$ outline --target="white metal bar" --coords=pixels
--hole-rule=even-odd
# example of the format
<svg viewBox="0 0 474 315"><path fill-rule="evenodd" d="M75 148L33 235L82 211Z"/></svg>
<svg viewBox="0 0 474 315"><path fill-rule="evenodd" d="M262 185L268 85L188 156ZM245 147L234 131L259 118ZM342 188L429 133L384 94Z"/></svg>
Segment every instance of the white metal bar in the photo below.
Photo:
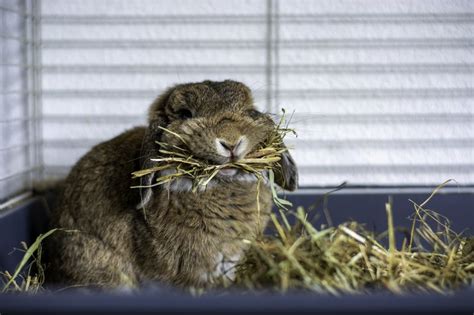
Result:
<svg viewBox="0 0 474 315"><path fill-rule="evenodd" d="M357 124L378 123L417 123L415 122L432 123L448 122L457 123L469 123L474 122L474 115L470 115L454 113L439 114L435 113L428 113L423 115L417 114L344 114L327 114L305 113L301 112L293 116L292 124L303 124L308 121L309 123L314 124L357 123ZM71 124L89 122L114 123L128 123L146 120L146 115L79 115L65 115L57 114L55 115L44 115L43 120L50 122L58 122ZM19 121L26 121L23 119L0 121L0 123L9 123Z"/></svg>
<svg viewBox="0 0 474 315"><path fill-rule="evenodd" d="M33 70L32 74L33 78L33 91L36 91L33 95L33 110L32 114L34 119L33 140L34 145L33 149L34 155L34 164L38 170L33 180L41 180L43 177L43 168L44 164L43 160L42 143L42 96L42 88L41 67L39 67L41 64L42 39L41 26L41 0L33 0L32 5L32 25L33 29L32 36L32 40L35 44L32 48L32 57Z"/></svg>
<svg viewBox="0 0 474 315"><path fill-rule="evenodd" d="M445 173L451 173L454 175L461 173L472 172L474 168L474 164L459 164L455 165L445 164L434 164L430 165L422 164L387 164L375 165L371 164L357 165L343 165L335 164L333 165L300 165L298 168L299 172L316 172L321 175L333 172L336 169L344 172L361 173L385 173L389 171L417 173L428 173L432 172ZM51 164L46 166L45 172L61 173L68 172L72 166L68 165L55 165Z"/></svg>
<svg viewBox="0 0 474 315"><path fill-rule="evenodd" d="M205 49L263 49L267 46L263 41L257 40L249 40L245 41L237 40L157 40L83 40L76 39L72 40L44 40L41 46L45 49L118 49L144 49L142 48L152 49L156 48L161 49L198 49L196 48Z"/></svg>
<svg viewBox="0 0 474 315"><path fill-rule="evenodd" d="M280 10L279 6L280 0L275 0L274 7L274 13L272 17L273 21L273 37L272 39L273 45L272 49L274 61L274 80L273 91L274 103L273 101L274 106L271 110L271 112L279 112L280 108L280 55L281 44L280 35L280 27L281 23L280 16Z"/></svg>
<svg viewBox="0 0 474 315"><path fill-rule="evenodd" d="M332 98L336 99L355 98L397 98L401 99L408 98L470 98L474 97L474 90L470 88L445 88L431 89L433 88L393 89L377 88L371 89L366 89L290 89L287 90L281 89L279 95L282 97L289 97L297 99L306 98ZM54 90L42 90L43 97L81 97L114 98L142 98L147 99L158 96L160 90L145 89L141 90L134 89L126 90L110 90L112 89L102 90L85 89L77 90L66 89ZM34 94L38 91L2 91L0 94L13 95L23 95ZM253 96L260 97L266 96L266 89L261 89L253 92Z"/></svg>
<svg viewBox="0 0 474 315"><path fill-rule="evenodd" d="M292 24L349 24L397 24L401 23L408 24L431 24L462 23L474 24L474 14L470 13L435 13L431 14L423 13L404 13L400 14L396 13L372 13L368 14L350 13L342 14L325 13L321 14L280 14L279 18L281 23Z"/></svg>
<svg viewBox="0 0 474 315"><path fill-rule="evenodd" d="M16 14L21 17L26 18L30 17L29 16L29 15L24 13L24 12L16 10L6 6L2 5L0 5L0 11L12 13Z"/></svg>
<svg viewBox="0 0 474 315"><path fill-rule="evenodd" d="M155 24L263 24L267 23L267 16L262 14L260 15L239 15L142 15L138 16L132 15L85 15L81 16L73 15L47 15L43 16L44 24ZM383 13L361 14L329 14L279 14L278 18L281 23L294 24L320 24L324 23L341 24L396 24L400 23L419 24L474 23L474 14L470 13L422 14L409 13L399 14Z"/></svg>
<svg viewBox="0 0 474 315"><path fill-rule="evenodd" d="M130 123L135 122L146 121L146 114L142 115L44 115L43 120L50 122L56 122L72 124L76 123L83 124L84 122L105 123Z"/></svg>
<svg viewBox="0 0 474 315"><path fill-rule="evenodd" d="M8 79L7 77L7 73L2 67L1 71L2 79L1 93L2 101L3 104L6 104L6 97L7 83ZM6 45L2 43L0 51L1 56L0 57L2 64L4 64L8 63L7 57L6 54ZM5 10L2 8L0 15L2 31L6 29L6 25Z"/></svg>
<svg viewBox="0 0 474 315"><path fill-rule="evenodd" d="M33 195L31 191L29 191L21 194L8 199L6 202L0 203L0 216L2 211L11 207L15 205L32 197L32 195Z"/></svg>
<svg viewBox="0 0 474 315"><path fill-rule="evenodd" d="M446 47L451 49L458 48L470 48L474 46L474 38L469 37L467 38L458 38L454 39L450 38L436 38L432 39L426 38L409 38L397 39L375 38L368 39L362 38L348 38L328 39L306 40L282 40L280 44L282 48L289 48L293 49L297 48L312 49L351 49L356 48L387 49L429 49Z"/></svg>
<svg viewBox="0 0 474 315"><path fill-rule="evenodd" d="M32 93L28 93L26 96L27 101L25 105L27 108L28 117L27 134L28 140L31 144L35 141L34 136L34 132L33 127L34 123L29 120L35 119L32 117L33 107L33 103L32 101L33 97ZM24 14L30 18L25 19L25 28L24 30L27 41L32 42L33 38L31 35L33 25L32 20L31 8L32 4L31 1L26 1L26 0L22 2ZM32 145L27 148L28 149L27 156L27 160L28 168L32 169L35 167L34 154L34 145ZM26 48L28 49L23 49L23 64L32 64L31 51L32 53L33 45ZM27 91L34 88L32 82L31 68L27 68L25 80L26 88ZM32 190L33 186L34 178L34 173L33 171L29 173L29 185L28 189Z"/></svg>
<svg viewBox="0 0 474 315"><path fill-rule="evenodd" d="M153 64L133 65L72 65L44 65L40 66L42 71L48 73L90 73L94 74L113 73L215 73L219 73L223 72L230 73L260 73L265 72L268 66L262 65L188 65L184 66L178 65L174 66ZM472 73L474 70L474 64L452 63L454 64L439 64L435 63L423 64L338 64L334 65L318 64L285 65L279 64L273 65L273 69L278 68L281 73L306 73L310 74L315 73L352 73L356 74L379 73ZM21 65L10 65L19 67Z"/></svg>
<svg viewBox="0 0 474 315"><path fill-rule="evenodd" d="M77 139L65 139L45 140L43 143L43 147L46 148L70 149L82 148L86 148L91 147L96 144L105 141L110 140L105 138L83 139L79 139L75 138Z"/></svg>
<svg viewBox="0 0 474 315"><path fill-rule="evenodd" d="M93 74L112 73L208 73L214 72L219 73L223 72L230 73L263 73L266 69L266 65L185 65L187 66L177 65L141 64L128 65L124 64L114 65L75 64L57 65L46 65L38 65L42 72L51 73L89 73ZM356 64L336 64L332 65L322 64L305 64L289 65L281 64L277 66L282 73L352 73L356 74L379 73L470 73L474 72L474 64L470 63L414 63L366 64L358 63ZM0 66L5 67L31 68L33 65L13 64L7 64L0 64Z"/></svg>
<svg viewBox="0 0 474 315"><path fill-rule="evenodd" d="M62 89L60 90L47 90L43 91L43 96L46 97L62 98L65 97L80 97L103 98L130 98L145 99L149 100L152 98L157 97L160 93L160 91L151 89L143 90L70 90Z"/></svg>
<svg viewBox="0 0 474 315"><path fill-rule="evenodd" d="M38 170L40 168L36 167L33 167L29 168L18 171L5 175L0 176L0 182L12 179L20 176L29 174Z"/></svg>
<svg viewBox="0 0 474 315"><path fill-rule="evenodd" d="M319 174L325 174L334 172L336 170L340 172L363 173L369 173L373 174L380 173L384 173L388 171L393 172L401 172L403 171L413 173L449 173L454 175L461 173L473 173L474 169L474 164L458 164L454 165L450 164L418 164L375 164L353 165L300 165L298 168L300 172L313 172Z"/></svg>
<svg viewBox="0 0 474 315"><path fill-rule="evenodd" d="M6 119L0 120L0 124L11 124L15 123L30 122L35 120L35 118L31 117L23 117L21 118L16 118Z"/></svg>
<svg viewBox="0 0 474 315"><path fill-rule="evenodd" d="M15 150L28 148L32 145L34 145L34 143L28 142L27 143L23 143L9 146L5 147L0 147L0 152L4 152L13 151Z"/></svg>
<svg viewBox="0 0 474 315"><path fill-rule="evenodd" d="M43 18L44 24L115 24L256 24L265 23L267 18L263 15L142 15L138 16L134 15L84 15L80 16L74 15L45 15Z"/></svg>
<svg viewBox="0 0 474 315"><path fill-rule="evenodd" d="M436 187L432 186L419 187L421 186L409 187L350 187L350 186L331 193L331 195L374 194L418 194L422 193L431 194ZM294 192L287 192L286 195L318 195L325 194L337 188L332 186L330 187L323 187L307 188L303 187ZM470 186L460 186L450 185L442 188L438 193L440 194L463 193L474 193L474 187Z"/></svg>
<svg viewBox="0 0 474 315"><path fill-rule="evenodd" d="M0 94L5 95L24 95L31 94L34 92L32 91L12 91L6 90L8 91L1 91Z"/></svg>
<svg viewBox="0 0 474 315"><path fill-rule="evenodd" d="M284 142L291 147L293 144L297 144L300 148L311 147L320 149L329 147L334 148L346 148L350 147L363 148L379 148L384 147L402 149L410 149L414 146L422 148L431 148L435 147L446 148L463 148L474 147L474 140L470 138L426 139L421 138L403 139L359 139L327 140L288 138ZM76 138L74 139L62 139L46 140L42 143L44 148L61 148L65 149L78 148L85 148L90 147L100 142L110 140L105 138L93 138L81 139ZM1 150L8 150L9 148L0 149Z"/></svg>
<svg viewBox="0 0 474 315"><path fill-rule="evenodd" d="M3 67L9 67L26 68L31 67L31 66L23 64L7 63L1 63L0 66Z"/></svg>
<svg viewBox="0 0 474 315"><path fill-rule="evenodd" d="M0 33L0 37L1 39L10 40L20 41L21 42L28 43L26 39L23 37L16 36L3 33Z"/></svg>
<svg viewBox="0 0 474 315"><path fill-rule="evenodd" d="M43 96L46 97L62 98L63 97L80 97L103 98L128 98L145 99L149 100L153 98L158 96L162 91L158 90L148 89L138 90L134 89L126 90L121 89L113 90L76 90L63 89L59 90L43 90ZM263 95L264 91L260 90L253 93L254 96L258 97Z"/></svg>
<svg viewBox="0 0 474 315"><path fill-rule="evenodd" d="M267 48L268 43L258 40L249 40L245 41L237 40L93 40L75 39L73 40L44 40L41 46L45 49L157 49L263 49ZM454 39L450 38L413 38L395 39L375 38L369 39L361 38L319 39L307 40L303 39L283 40L278 42L279 47L286 49L313 49L317 50L326 49L431 49L441 48L460 49L465 49L474 47L474 38L458 38ZM276 44L272 40L270 46L272 50Z"/></svg>
<svg viewBox="0 0 474 315"><path fill-rule="evenodd" d="M303 89L281 90L281 97L305 98L309 97L314 98L394 98L470 98L474 97L474 90L469 88L450 88L428 89L419 88L409 89L333 89L329 90L323 89Z"/></svg>
<svg viewBox="0 0 474 315"><path fill-rule="evenodd" d="M288 146L296 145L300 148L307 148L309 147L318 149L323 148L370 148L405 149L410 150L414 147L419 148L432 148L436 147L445 149L452 148L467 148L471 147L474 148L474 140L470 138L426 139L421 138L401 139L345 139L341 140L337 139L332 140L328 140L288 138L284 140Z"/></svg>
<svg viewBox="0 0 474 315"><path fill-rule="evenodd" d="M136 72L145 73L208 73L212 72L219 73L225 72L228 73L261 73L266 70L266 66L260 65L188 65L184 66L180 65L175 66L151 64L147 65L109 65L105 66L99 65L42 65L42 72L53 73L138 73Z"/></svg>
<svg viewBox="0 0 474 315"><path fill-rule="evenodd" d="M380 123L401 122L412 123L421 122L428 123L451 122L474 122L474 114L454 113L427 113L422 115L418 114L410 114L406 113L400 114L345 114L327 114L307 113L301 112L294 114L292 120L293 124L303 122L307 119L311 120L311 123L327 123L331 124L340 123L359 123L363 124L370 123Z"/></svg>
<svg viewBox="0 0 474 315"><path fill-rule="evenodd" d="M273 94L272 87L274 78L273 71L273 54L272 50L273 30L272 18L273 14L274 6L274 0L266 0L266 11L265 42L266 65L265 63L266 94L266 102L265 107L267 111L271 111L273 107Z"/></svg>
<svg viewBox="0 0 474 315"><path fill-rule="evenodd" d="M470 98L474 97L474 90L469 88L450 88L428 89L419 88L409 89L386 89L381 88L377 89L302 89L280 90L281 97L291 97L296 99L307 98L332 98L336 99L353 98L395 98L399 99L412 98ZM161 91L149 89L138 90L134 89L126 90L96 90L88 89L76 90L63 89L59 90L43 90L44 97L87 97L110 98L140 98L149 99L158 95ZM262 89L252 93L257 97L262 97L267 94ZM31 91L26 92L16 92L19 93L31 93Z"/></svg>

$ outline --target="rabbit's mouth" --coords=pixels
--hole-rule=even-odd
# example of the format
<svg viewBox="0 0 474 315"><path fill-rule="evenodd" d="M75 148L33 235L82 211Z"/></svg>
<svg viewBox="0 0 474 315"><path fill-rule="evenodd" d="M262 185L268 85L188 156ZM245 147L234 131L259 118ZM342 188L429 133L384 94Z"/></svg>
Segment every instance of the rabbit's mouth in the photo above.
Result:
<svg viewBox="0 0 474 315"><path fill-rule="evenodd" d="M216 177L211 180L205 185L198 185L198 191L205 191L205 190L217 187L221 184L234 182L253 183L257 182L257 177L253 174L251 174L241 170L235 168L225 167L219 171ZM191 191L193 188L193 182L191 178L181 177L173 180L166 186L170 191L177 192L182 192ZM168 175L176 172L176 169L168 169L160 171L160 176Z"/></svg>
<svg viewBox="0 0 474 315"><path fill-rule="evenodd" d="M240 171L235 168L225 167L227 168L224 168L219 171L219 175L227 177L231 177L236 175L236 174Z"/></svg>
<svg viewBox="0 0 474 315"><path fill-rule="evenodd" d="M256 175L249 173L239 169L228 167L227 167L220 170L216 177L216 181L231 182L240 182L253 183L257 181L258 179Z"/></svg>

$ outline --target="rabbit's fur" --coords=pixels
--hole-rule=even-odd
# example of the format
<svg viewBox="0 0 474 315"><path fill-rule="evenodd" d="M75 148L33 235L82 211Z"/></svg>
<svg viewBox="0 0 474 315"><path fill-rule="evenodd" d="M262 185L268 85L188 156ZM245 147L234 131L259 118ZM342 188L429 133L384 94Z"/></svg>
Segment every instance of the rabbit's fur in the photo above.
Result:
<svg viewBox="0 0 474 315"><path fill-rule="evenodd" d="M242 239L252 239L264 230L272 205L272 198L268 183L258 182L254 176L241 171L225 170L202 189L192 193L190 179L179 179L171 184L150 188L130 189L135 184L148 185L153 184L156 173L135 181L131 179L131 172L153 166L151 158L157 155L159 146L155 141L183 145L178 138L162 130L160 126L182 135L194 157L217 163L224 163L231 159L242 158L266 138L275 125L271 118L255 109L249 87L234 81L216 82L206 81L199 83L183 84L170 88L150 106L148 127L137 127L94 147L74 166L66 180L52 216L52 226L77 232L55 232L49 242L50 265L48 275L64 284L98 286L107 288L137 285L144 281L160 281L171 285L200 287L212 285L221 276L233 277L233 268L242 256L246 246ZM275 170L277 184L288 190L295 190L297 183L296 167L289 153L283 153L280 168ZM260 214L257 210L257 190L259 195Z"/></svg>

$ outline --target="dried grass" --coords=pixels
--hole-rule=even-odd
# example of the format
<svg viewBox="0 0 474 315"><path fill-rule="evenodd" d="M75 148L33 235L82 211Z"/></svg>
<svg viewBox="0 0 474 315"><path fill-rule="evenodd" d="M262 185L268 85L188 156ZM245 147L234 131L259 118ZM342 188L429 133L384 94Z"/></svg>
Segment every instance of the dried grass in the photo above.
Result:
<svg viewBox="0 0 474 315"><path fill-rule="evenodd" d="M199 190L199 187L204 187L223 169L234 168L255 175L258 180L263 180L262 171L271 172L278 164L281 158L281 154L289 149L284 145L283 140L288 133L296 133L285 125L285 116L283 111L282 118L261 146L241 160L234 162L222 164L210 164L206 161L196 158L187 148L186 142L181 135L163 127L159 127L164 131L179 139L184 144L181 146L171 145L167 143L157 142L160 146L159 155L150 159L157 164L154 167L140 170L132 173L133 178L138 178L156 172L167 170L172 170L156 178L155 182L147 186L134 186L131 188L139 188L152 187L171 183L174 179L185 177L193 180L193 191Z"/></svg>
<svg viewBox="0 0 474 315"><path fill-rule="evenodd" d="M43 240L52 234L57 231L57 229L53 229L44 234L40 234L35 241L29 246L24 242L21 243L24 256L16 268L12 275L8 271L0 272L0 283L3 283L3 287L1 293L15 292L16 293L31 293L35 294L43 290L43 285L45 280L44 271L41 263L42 253L42 244ZM35 274L32 274L33 267L37 268Z"/></svg>
<svg viewBox="0 0 474 315"><path fill-rule="evenodd" d="M355 222L347 222L336 227L318 229L308 221L308 215L301 206L294 212L271 217L277 234L266 236L259 240L252 242L245 261L238 267L236 285L245 290L270 290L284 293L293 290L301 290L332 294L351 293L368 293L381 290L386 290L398 294L414 292L425 292L448 293L460 288L472 285L474 278L474 238L467 238L451 230L449 221L444 217L424 207L427 201L420 205L413 202L414 210L410 235L404 240L401 248L396 248L395 229L392 217L392 207L390 203L386 204L388 230L385 234L389 237L387 247L378 241L375 235L364 228L363 224ZM295 216L297 222L293 225L288 224L287 215Z"/></svg>

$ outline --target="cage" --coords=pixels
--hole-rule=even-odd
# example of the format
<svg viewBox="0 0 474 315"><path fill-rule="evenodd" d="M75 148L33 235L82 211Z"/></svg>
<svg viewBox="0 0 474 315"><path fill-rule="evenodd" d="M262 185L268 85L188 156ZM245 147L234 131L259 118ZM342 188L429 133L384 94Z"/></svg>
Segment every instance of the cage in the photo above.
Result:
<svg viewBox="0 0 474 315"><path fill-rule="evenodd" d="M12 269L20 258L19 252L3 256L22 241L31 242L46 226L47 203L32 191L38 182L64 177L75 162L95 144L108 139L133 126L145 123L147 108L154 98L170 85L186 82L232 79L246 83L252 90L258 109L277 114L284 108L299 136L288 140L300 172L300 189L287 197L295 204L307 206L342 183L347 182L347 187L327 197L333 224L352 218L383 229L386 225L384 203L390 195L395 203L395 223L404 225L410 211L408 199L424 200L437 185L450 178L456 179L431 201L434 208L452 219L454 230L473 229L474 182L473 53L474 7L471 1L463 0L385 2L381 0L346 1L216 0L193 1L111 0L100 1L86 0L3 0L0 4L1 29L0 184L0 269ZM384 296L331 298L294 295L283 297L209 297L194 301L162 291L164 299L155 303L153 294L124 298L121 302L112 296L87 297L79 294L69 296L66 304L49 297L0 297L0 312L38 310L46 313L53 304L57 312L80 311L155 311L200 312L233 310L237 312L351 311L462 310L472 311L471 291L448 297L417 296L393 298Z"/></svg>

